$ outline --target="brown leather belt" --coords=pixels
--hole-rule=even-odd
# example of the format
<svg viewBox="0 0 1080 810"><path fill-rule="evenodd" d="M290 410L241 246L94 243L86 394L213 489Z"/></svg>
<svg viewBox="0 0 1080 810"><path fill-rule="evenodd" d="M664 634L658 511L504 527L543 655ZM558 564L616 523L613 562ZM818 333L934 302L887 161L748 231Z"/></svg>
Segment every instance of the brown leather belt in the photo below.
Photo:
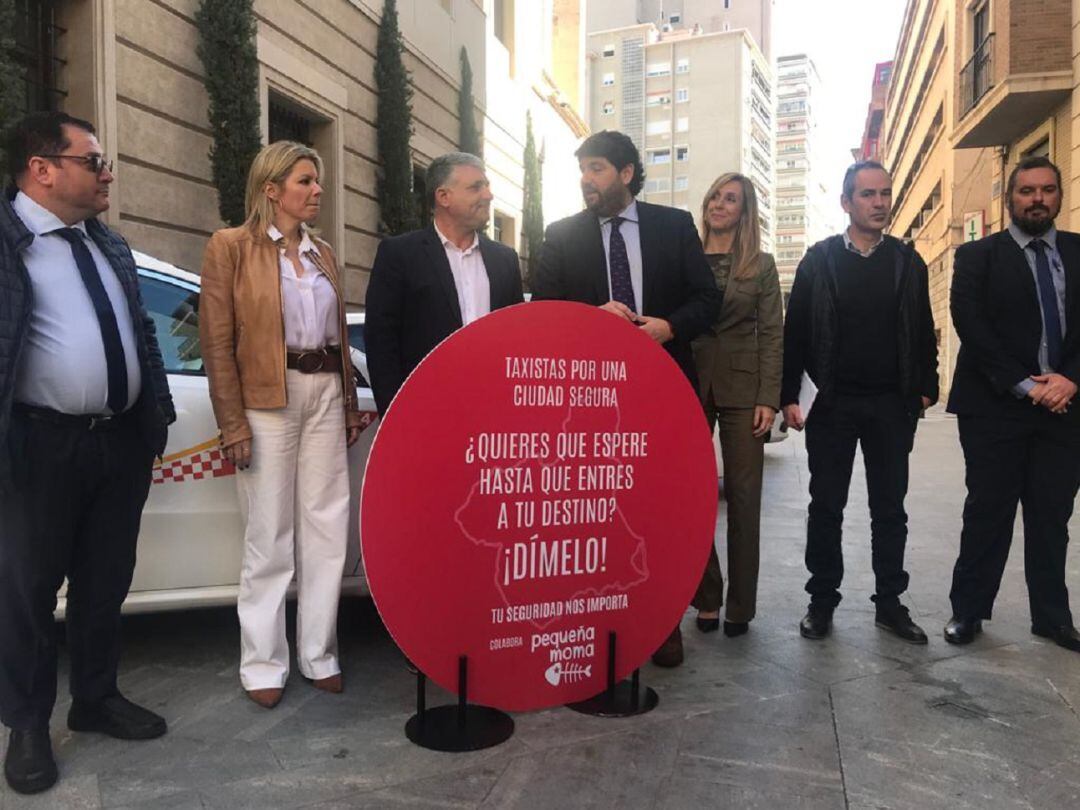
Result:
<svg viewBox="0 0 1080 810"><path fill-rule="evenodd" d="M307 374L323 372L334 373L340 373L342 369L341 360L341 350L339 346L329 345L322 348L297 352L291 351L286 351L286 367Z"/></svg>

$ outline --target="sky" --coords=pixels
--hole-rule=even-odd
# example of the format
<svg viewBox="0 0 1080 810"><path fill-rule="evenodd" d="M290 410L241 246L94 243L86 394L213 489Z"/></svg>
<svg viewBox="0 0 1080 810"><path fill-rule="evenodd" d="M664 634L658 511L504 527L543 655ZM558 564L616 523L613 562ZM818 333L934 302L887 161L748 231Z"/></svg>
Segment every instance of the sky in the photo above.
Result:
<svg viewBox="0 0 1080 810"><path fill-rule="evenodd" d="M828 187L839 211L839 191L844 169L852 162L851 149L859 145L864 128L875 64L893 59L907 0L775 0L773 15L773 53L775 57L796 53L807 53L814 62L821 79L821 96L815 105L819 136L817 157L822 160L828 178L834 178Z"/></svg>

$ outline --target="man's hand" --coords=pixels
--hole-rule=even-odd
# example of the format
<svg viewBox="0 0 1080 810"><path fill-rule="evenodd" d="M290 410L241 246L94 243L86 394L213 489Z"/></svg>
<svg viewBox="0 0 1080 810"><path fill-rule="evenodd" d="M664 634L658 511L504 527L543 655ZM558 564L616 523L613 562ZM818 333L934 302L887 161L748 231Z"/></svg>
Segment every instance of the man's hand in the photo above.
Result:
<svg viewBox="0 0 1080 810"><path fill-rule="evenodd" d="M633 323L638 323L638 316L629 308L624 304L620 302L612 300L601 306L600 309L622 317Z"/></svg>
<svg viewBox="0 0 1080 810"><path fill-rule="evenodd" d="M239 470L245 470L250 466L252 455L252 439L245 439L224 448L223 453L226 459L230 462Z"/></svg>
<svg viewBox="0 0 1080 810"><path fill-rule="evenodd" d="M921 400L923 411L930 407L931 403L931 399L926 396L921 396Z"/></svg>
<svg viewBox="0 0 1080 810"><path fill-rule="evenodd" d="M663 319L644 316L636 316L636 322L643 331L659 344L663 344L671 340L675 336L669 322Z"/></svg>
<svg viewBox="0 0 1080 810"><path fill-rule="evenodd" d="M351 427L347 429L347 447L352 447L357 442L362 431L360 427Z"/></svg>
<svg viewBox="0 0 1080 810"><path fill-rule="evenodd" d="M756 405L754 409L753 434L755 438L763 437L771 428L776 412L772 407L763 405Z"/></svg>
<svg viewBox="0 0 1080 810"><path fill-rule="evenodd" d="M803 430L805 423L800 406L796 402L788 405L783 406L784 419L789 427L797 431Z"/></svg>
<svg viewBox="0 0 1080 810"><path fill-rule="evenodd" d="M1065 376L1055 373L1032 376L1031 379L1037 384L1029 395L1036 404L1041 404L1053 413L1061 414L1066 412L1078 390L1077 385Z"/></svg>

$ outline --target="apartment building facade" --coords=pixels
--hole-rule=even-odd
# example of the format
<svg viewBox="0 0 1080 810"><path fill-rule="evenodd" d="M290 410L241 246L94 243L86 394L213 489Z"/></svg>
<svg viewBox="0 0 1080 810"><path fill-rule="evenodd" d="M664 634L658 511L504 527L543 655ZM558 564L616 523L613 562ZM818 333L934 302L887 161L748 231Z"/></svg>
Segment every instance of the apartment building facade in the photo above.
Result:
<svg viewBox="0 0 1080 810"><path fill-rule="evenodd" d="M772 17L774 0L588 0L588 28L590 32L620 28L637 24L652 23L664 30L696 29L703 33L725 32L746 29L761 50L767 61L772 62Z"/></svg>
<svg viewBox="0 0 1080 810"><path fill-rule="evenodd" d="M647 176L641 199L688 210L700 221L702 201L713 180L723 172L738 171L753 179L759 197L764 249L772 251L774 178L773 165L773 104L772 71L763 54L744 29L708 34L686 29L665 31L650 23L590 33L588 41L589 63L589 120L592 130L619 129L632 138L641 152Z"/></svg>
<svg viewBox="0 0 1080 810"><path fill-rule="evenodd" d="M790 291L798 264L809 246L829 235L830 231L826 214L826 188L818 156L819 148L818 128L815 106L820 94L820 79L813 61L804 53L778 57L777 63L775 241L775 257L785 300Z"/></svg>

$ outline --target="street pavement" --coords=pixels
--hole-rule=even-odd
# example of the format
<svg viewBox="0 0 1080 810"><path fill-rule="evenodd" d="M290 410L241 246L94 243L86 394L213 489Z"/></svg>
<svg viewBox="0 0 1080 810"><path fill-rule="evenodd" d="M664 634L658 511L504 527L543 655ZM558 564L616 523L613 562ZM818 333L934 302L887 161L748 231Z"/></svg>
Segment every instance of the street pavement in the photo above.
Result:
<svg viewBox="0 0 1080 810"><path fill-rule="evenodd" d="M911 647L874 627L866 492L859 459L845 524L846 579L832 637L821 643L801 639L796 626L805 608L803 556L807 475L802 435L767 448L762 560L758 615L746 637L698 634L689 611L683 623L688 660L670 672L646 665L642 678L661 695L658 709L635 719L600 719L560 709L515 716L516 732L506 744L481 752L448 755L417 748L405 738L403 727L414 708L415 684L366 599L342 602L341 645L347 691L337 696L318 692L293 673L281 705L268 712L243 697L237 678L238 630L233 610L207 610L126 618L121 688L133 699L165 715L171 729L165 738L137 744L67 731L64 687L53 718L53 738L63 781L50 792L26 799L0 787L0 808L321 808L880 808L1080 808L1080 657L1031 635L1019 533L992 621L974 644L959 648L945 644L940 631L949 616L947 593L959 535L964 473L954 420L937 409L920 426L912 462L908 558L911 586L904 602L930 635L929 647ZM1080 592L1080 560L1072 554L1068 582ZM452 700L432 688L429 706Z"/></svg>

